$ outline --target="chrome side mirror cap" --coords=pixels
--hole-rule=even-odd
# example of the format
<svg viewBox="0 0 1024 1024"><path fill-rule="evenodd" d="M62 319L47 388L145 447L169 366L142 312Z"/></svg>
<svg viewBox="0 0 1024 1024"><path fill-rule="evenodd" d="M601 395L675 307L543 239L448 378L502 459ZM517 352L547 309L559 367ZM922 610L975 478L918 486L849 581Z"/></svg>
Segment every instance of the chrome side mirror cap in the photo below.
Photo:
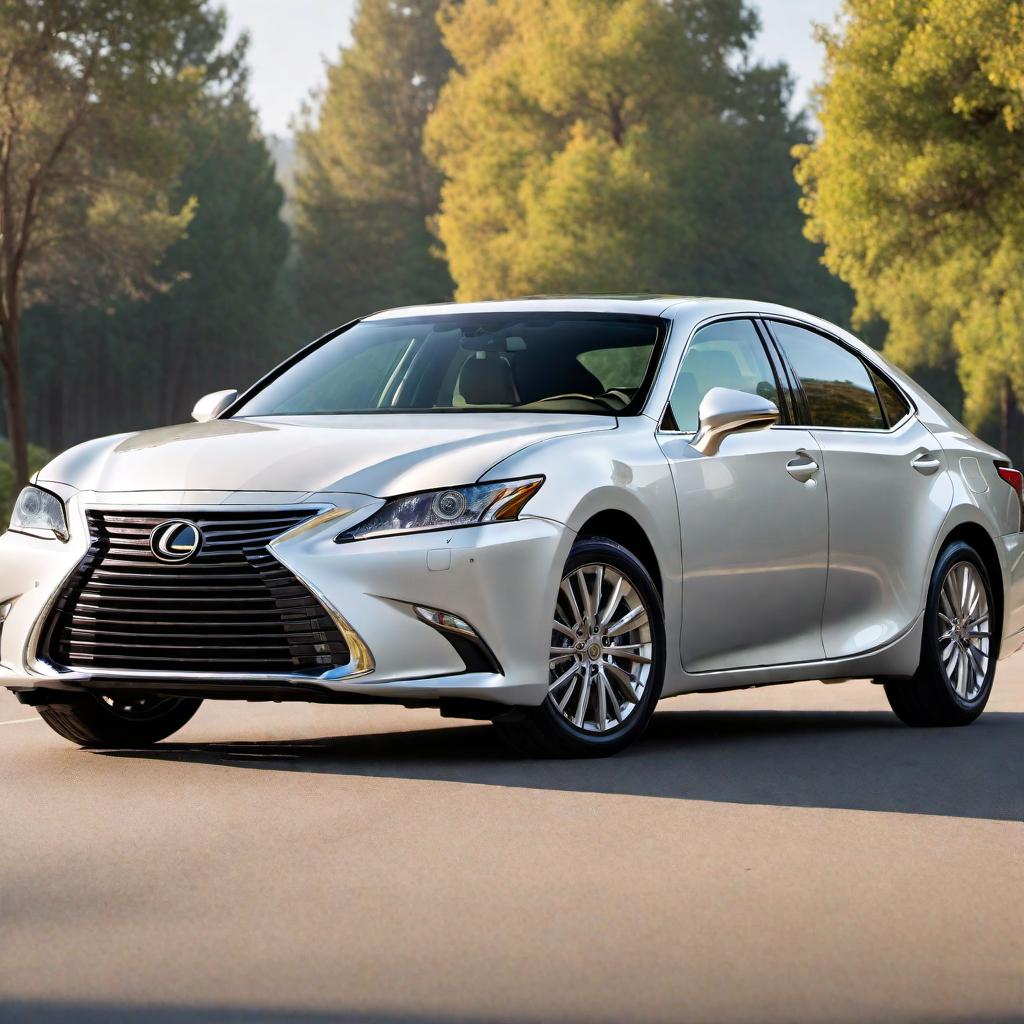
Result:
<svg viewBox="0 0 1024 1024"><path fill-rule="evenodd" d="M779 420L779 410L774 403L757 395L731 389L716 387L707 392L699 406L699 428L691 443L693 447L705 455L711 456L717 453L723 441L734 433L769 427Z"/></svg>
<svg viewBox="0 0 1024 1024"><path fill-rule="evenodd" d="M238 398L238 392L235 388L211 393L202 397L194 406L191 415L193 420L201 423L216 419Z"/></svg>

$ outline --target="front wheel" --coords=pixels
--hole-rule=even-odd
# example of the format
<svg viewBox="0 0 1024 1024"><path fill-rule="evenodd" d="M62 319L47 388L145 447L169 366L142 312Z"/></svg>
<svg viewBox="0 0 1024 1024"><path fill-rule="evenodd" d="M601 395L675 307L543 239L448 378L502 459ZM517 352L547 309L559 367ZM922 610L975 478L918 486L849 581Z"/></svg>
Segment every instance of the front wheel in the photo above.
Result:
<svg viewBox="0 0 1024 1024"><path fill-rule="evenodd" d="M914 676L907 680L896 679L884 681L885 693L894 712L905 724L913 726L957 726L972 723L982 712L991 694L999 643L993 593L986 567L976 551L965 542L954 542L941 553L933 572L925 614L920 665Z"/></svg>
<svg viewBox="0 0 1024 1024"><path fill-rule="evenodd" d="M76 744L87 747L144 747L165 739L186 724L198 710L202 700L157 695L109 697L89 693L75 698L70 703L39 706L38 710L44 721L58 734Z"/></svg>
<svg viewBox="0 0 1024 1024"><path fill-rule="evenodd" d="M551 624L547 699L537 708L521 709L521 719L495 723L516 751L534 756L559 757L592 757L613 754L638 738L646 728L661 693L664 670L665 644L663 615L660 597L647 569L633 554L617 543L600 537L577 540L565 565Z"/></svg>

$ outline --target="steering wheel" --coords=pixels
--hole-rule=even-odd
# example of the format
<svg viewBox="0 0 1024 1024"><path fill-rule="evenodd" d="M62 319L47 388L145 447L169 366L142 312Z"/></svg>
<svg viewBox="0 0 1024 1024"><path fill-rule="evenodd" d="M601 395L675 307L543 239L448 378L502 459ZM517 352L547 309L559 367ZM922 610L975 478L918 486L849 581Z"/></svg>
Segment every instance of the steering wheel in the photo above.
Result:
<svg viewBox="0 0 1024 1024"><path fill-rule="evenodd" d="M611 392L606 392L597 396L580 393L564 393L544 397L520 407L525 408L567 399L577 400L599 404L603 411L618 411L605 398Z"/></svg>

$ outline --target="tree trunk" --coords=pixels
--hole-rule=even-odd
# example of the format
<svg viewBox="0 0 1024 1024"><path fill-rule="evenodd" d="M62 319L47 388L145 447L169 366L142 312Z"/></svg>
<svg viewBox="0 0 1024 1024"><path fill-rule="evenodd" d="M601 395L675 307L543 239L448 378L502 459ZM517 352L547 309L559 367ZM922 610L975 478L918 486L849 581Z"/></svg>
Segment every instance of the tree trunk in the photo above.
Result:
<svg viewBox="0 0 1024 1024"><path fill-rule="evenodd" d="M29 473L27 430L22 385L19 347L20 321L12 318L2 328L3 363L5 374L5 391L8 437L11 447L15 486L19 489L28 483Z"/></svg>
<svg viewBox="0 0 1024 1024"><path fill-rule="evenodd" d="M1004 378L1001 386L1000 401L1000 447L1003 452L1008 454L1011 440L1011 432L1016 411L1016 400L1010 380Z"/></svg>

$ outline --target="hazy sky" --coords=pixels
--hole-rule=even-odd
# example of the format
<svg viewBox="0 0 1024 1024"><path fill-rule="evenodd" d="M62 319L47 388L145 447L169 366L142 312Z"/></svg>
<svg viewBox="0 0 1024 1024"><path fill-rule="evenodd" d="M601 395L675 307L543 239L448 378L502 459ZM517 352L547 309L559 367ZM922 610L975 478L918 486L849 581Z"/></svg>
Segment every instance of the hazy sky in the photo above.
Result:
<svg viewBox="0 0 1024 1024"><path fill-rule="evenodd" d="M349 23L356 0L221 0L228 10L232 34L247 28L251 36L252 94L266 132L287 135L289 123L310 91L323 82L323 59L335 59L339 46L349 41ZM821 52L810 36L812 21L832 21L841 0L748 0L761 11L763 30L757 44L757 57L771 61L786 60L798 80L797 103L803 103L820 70Z"/></svg>

